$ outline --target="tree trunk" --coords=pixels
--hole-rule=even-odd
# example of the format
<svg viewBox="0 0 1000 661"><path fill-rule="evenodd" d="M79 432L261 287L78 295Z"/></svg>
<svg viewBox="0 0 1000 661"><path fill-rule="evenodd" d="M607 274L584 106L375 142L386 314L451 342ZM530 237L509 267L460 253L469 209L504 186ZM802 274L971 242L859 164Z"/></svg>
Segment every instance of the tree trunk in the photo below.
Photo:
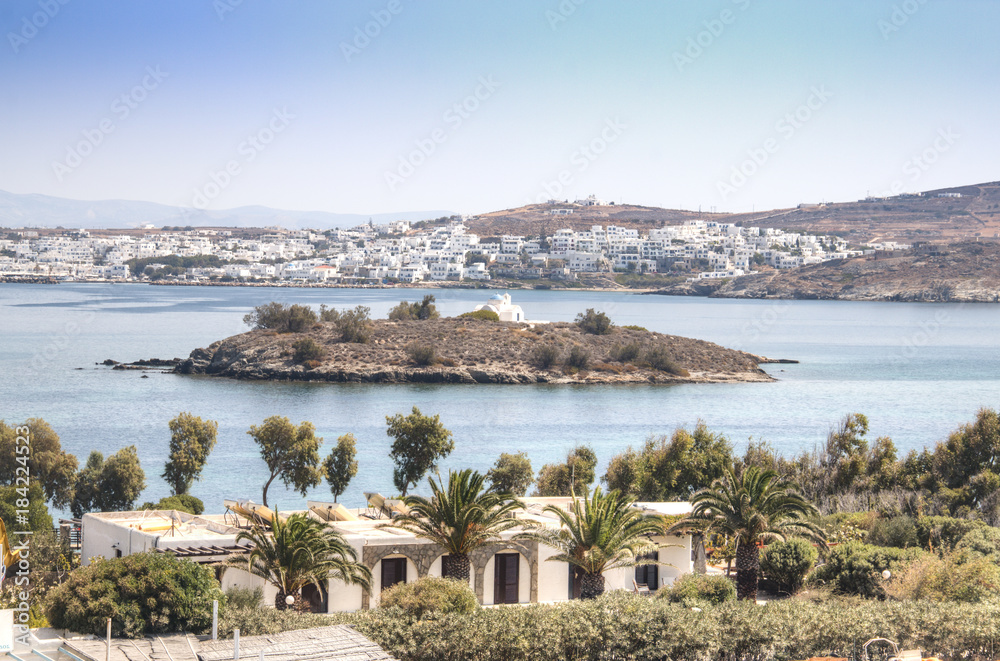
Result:
<svg viewBox="0 0 1000 661"><path fill-rule="evenodd" d="M286 597L289 595L283 590L279 589L275 599L275 608L278 610L300 610L299 606L301 605L302 599L300 594L293 594L295 600L291 606L286 603Z"/></svg>
<svg viewBox="0 0 1000 661"><path fill-rule="evenodd" d="M454 579L468 583L470 579L471 564L468 555L464 554L448 554L442 557L442 573L449 578Z"/></svg>
<svg viewBox="0 0 1000 661"><path fill-rule="evenodd" d="M263 506L268 508L267 500L267 496L268 490L273 481L277 477L278 473L273 473L265 484L263 488L262 496Z"/></svg>
<svg viewBox="0 0 1000 661"><path fill-rule="evenodd" d="M737 579L737 599L756 601L759 570L759 550L755 543L739 543L736 553Z"/></svg>
<svg viewBox="0 0 1000 661"><path fill-rule="evenodd" d="M597 597L604 593L605 589L605 579L602 573L583 573L581 580L581 599L592 599Z"/></svg>

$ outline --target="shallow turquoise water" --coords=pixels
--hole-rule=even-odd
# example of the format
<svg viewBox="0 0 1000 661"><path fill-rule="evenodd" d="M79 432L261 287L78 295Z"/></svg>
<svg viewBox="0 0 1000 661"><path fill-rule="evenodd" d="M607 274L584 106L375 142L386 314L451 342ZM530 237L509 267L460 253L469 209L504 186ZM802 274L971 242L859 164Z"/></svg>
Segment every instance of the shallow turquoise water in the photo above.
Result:
<svg viewBox="0 0 1000 661"><path fill-rule="evenodd" d="M983 406L1000 407L1000 361L997 306L797 301L735 301L581 292L513 292L529 318L567 321L589 306L606 311L618 324L638 324L657 331L702 338L763 355L801 360L799 365L769 365L777 383L652 386L461 386L244 383L217 379L112 371L94 364L103 360L185 356L193 349L246 329L241 318L252 306L272 300L336 306L369 305L378 318L402 298L418 299L428 292L413 290L320 290L70 284L62 285L0 285L0 417L12 422L38 415L53 424L67 449L83 460L92 448L110 453L127 444L137 445L148 478L144 499L156 500L168 492L159 475L166 457L168 420L184 409L220 422L219 442L193 492L218 512L224 497L258 497L267 475L246 430L272 414L313 422L329 444L348 431L358 438L360 472L343 499L349 506L362 504L361 490L393 491L384 417L416 407L438 415L455 434L456 450L442 466L487 469L499 452L527 451L535 467L562 457L577 443L591 443L603 464L621 449L702 419L731 438L739 450L750 436L766 439L786 455L814 447L844 414L857 411L870 416L872 437L889 434L902 451L934 444ZM468 311L490 291L434 291L443 315ZM272 485L271 500L283 508L302 507L304 498ZM327 499L326 486L314 489L309 498Z"/></svg>

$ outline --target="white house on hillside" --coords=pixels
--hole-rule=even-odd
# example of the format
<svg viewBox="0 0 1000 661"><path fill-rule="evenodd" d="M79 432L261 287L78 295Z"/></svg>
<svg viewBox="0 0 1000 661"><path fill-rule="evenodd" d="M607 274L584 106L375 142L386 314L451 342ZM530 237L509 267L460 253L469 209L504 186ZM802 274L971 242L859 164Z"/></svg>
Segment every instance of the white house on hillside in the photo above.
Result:
<svg viewBox="0 0 1000 661"><path fill-rule="evenodd" d="M484 310L494 311L499 317L500 321L515 322L521 322L525 321L525 317L521 307L511 303L511 298L509 294L494 294L486 303L476 306L475 311Z"/></svg>

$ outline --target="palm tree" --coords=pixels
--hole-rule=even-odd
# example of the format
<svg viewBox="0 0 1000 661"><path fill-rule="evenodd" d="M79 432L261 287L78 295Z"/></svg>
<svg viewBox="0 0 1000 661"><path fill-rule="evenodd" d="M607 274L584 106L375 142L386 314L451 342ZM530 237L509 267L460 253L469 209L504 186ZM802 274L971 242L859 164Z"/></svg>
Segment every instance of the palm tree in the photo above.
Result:
<svg viewBox="0 0 1000 661"><path fill-rule="evenodd" d="M301 588L311 584L322 590L327 579L331 578L370 589L372 572L357 561L357 553L336 530L304 514L289 515L286 520L278 516L273 517L273 528L269 531L258 525L240 532L236 539L237 543L246 540L252 543L251 550L228 559L226 566L240 568L271 583L279 589L274 604L278 610L286 609L286 596L293 596L296 610L302 609Z"/></svg>
<svg viewBox="0 0 1000 661"><path fill-rule="evenodd" d="M786 537L797 536L813 540L825 546L823 531L805 518L819 513L815 507L794 490L792 484L779 480L776 471L750 466L738 478L731 468L727 468L723 477L714 481L712 486L697 493L692 499L693 509L690 515L673 526L672 530L695 527L733 537L736 541L737 591L739 599L756 600L759 570L759 544L775 541L784 541Z"/></svg>
<svg viewBox="0 0 1000 661"><path fill-rule="evenodd" d="M501 533L522 524L512 515L515 510L523 508L523 504L510 494L500 494L489 492L484 488L485 476L468 469L458 472L450 471L446 492L432 477L429 481L433 496L429 499L418 496L406 496L405 501L410 513L399 516L386 526L411 532L418 537L432 541L448 552L442 561L443 575L468 582L470 575L469 553L476 549L499 540Z"/></svg>
<svg viewBox="0 0 1000 661"><path fill-rule="evenodd" d="M639 560L643 556L657 547L648 536L663 532L661 519L648 517L631 507L630 501L616 489L605 494L598 486L590 496L579 499L574 498L571 510L566 510L554 505L547 505L542 511L555 515L560 522L560 529L545 528L543 523L536 525L534 530L523 533L518 537L536 540L560 552L547 560L567 562L582 572L581 597L585 599L597 597L605 591L604 572L614 569L657 563L649 560Z"/></svg>

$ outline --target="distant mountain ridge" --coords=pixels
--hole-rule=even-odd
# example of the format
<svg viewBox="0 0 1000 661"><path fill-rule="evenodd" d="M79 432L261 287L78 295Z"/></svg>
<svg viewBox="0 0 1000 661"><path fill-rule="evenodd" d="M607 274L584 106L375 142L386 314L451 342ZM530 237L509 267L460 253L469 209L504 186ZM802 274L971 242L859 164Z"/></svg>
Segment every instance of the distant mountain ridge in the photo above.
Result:
<svg viewBox="0 0 1000 661"><path fill-rule="evenodd" d="M115 229L138 228L149 223L155 226L230 227L258 227L279 226L291 229L311 228L324 229L355 226L371 219L378 224L398 220L419 221L453 215L452 211L438 210L364 214L343 214L319 211L303 211L283 210L260 206L250 206L218 210L201 210L140 201L122 200L85 201L35 194L17 194L0 190L0 227L13 228L19 227Z"/></svg>

